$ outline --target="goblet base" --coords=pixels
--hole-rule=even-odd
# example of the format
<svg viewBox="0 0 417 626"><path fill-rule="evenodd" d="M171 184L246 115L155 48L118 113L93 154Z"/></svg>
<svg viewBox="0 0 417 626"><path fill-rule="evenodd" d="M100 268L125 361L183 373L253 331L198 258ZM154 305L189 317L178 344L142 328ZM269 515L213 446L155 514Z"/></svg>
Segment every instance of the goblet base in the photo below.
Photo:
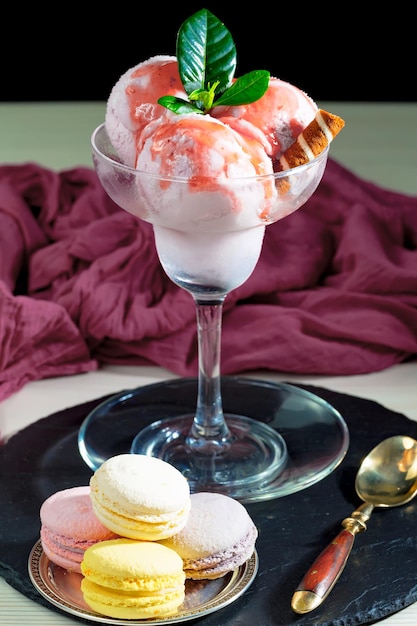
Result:
<svg viewBox="0 0 417 626"><path fill-rule="evenodd" d="M207 439L195 441L190 436L194 414L180 416L156 421L138 433L132 443L131 452L135 454L143 454L160 458L176 467L187 478L191 492L211 491L224 494L240 500L246 496L249 490L257 489L264 490L282 473L288 458L285 441L279 433L264 423L241 415L225 414L225 419L231 435L226 445Z"/></svg>
<svg viewBox="0 0 417 626"><path fill-rule="evenodd" d="M327 402L314 393L293 385L229 376L222 376L222 400L226 415L245 415L273 429L284 439L287 451L287 460L277 478L262 486L247 487L240 501L247 503L274 499L288 495L310 487L330 474L340 463L346 454L349 444L349 433L345 422L339 412ZM193 414L196 404L198 382L196 378L179 378L123 391L106 399L87 414L78 432L78 445L81 457L93 472L106 460L112 456L130 452L134 438L154 422Z"/></svg>

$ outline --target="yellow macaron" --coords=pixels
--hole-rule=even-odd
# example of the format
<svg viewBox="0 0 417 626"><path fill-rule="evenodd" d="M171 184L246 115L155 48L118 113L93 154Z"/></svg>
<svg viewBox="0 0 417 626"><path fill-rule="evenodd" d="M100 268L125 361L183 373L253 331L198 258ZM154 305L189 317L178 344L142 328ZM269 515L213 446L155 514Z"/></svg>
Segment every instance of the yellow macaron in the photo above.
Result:
<svg viewBox="0 0 417 626"><path fill-rule="evenodd" d="M185 576L181 557L173 550L155 542L137 541L124 538L99 542L86 550L81 566L83 577L81 584L81 590L85 601L90 608L99 614L120 619L146 619L176 614L185 597Z"/></svg>
<svg viewBox="0 0 417 626"><path fill-rule="evenodd" d="M172 536L185 526L191 506L189 484L185 477L172 465L162 460L145 455L121 454L107 459L95 472L90 480L91 498L94 512L103 525L122 537L138 540L157 541Z"/></svg>

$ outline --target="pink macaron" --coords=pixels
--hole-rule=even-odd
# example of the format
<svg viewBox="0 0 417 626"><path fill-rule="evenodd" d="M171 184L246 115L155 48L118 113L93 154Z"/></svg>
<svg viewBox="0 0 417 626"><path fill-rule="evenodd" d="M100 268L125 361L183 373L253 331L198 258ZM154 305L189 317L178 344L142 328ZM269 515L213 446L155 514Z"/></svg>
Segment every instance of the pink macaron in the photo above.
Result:
<svg viewBox="0 0 417 626"><path fill-rule="evenodd" d="M202 579L214 579L219 578L234 570L245 563L253 554L258 533L257 529L245 506L233 498L222 494L206 492L191 493L191 510L185 527L179 532L173 536L160 542L176 551L182 559L186 578L197 580Z"/></svg>
<svg viewBox="0 0 417 626"><path fill-rule="evenodd" d="M40 509L41 530L40 535L43 550L49 560L61 567L74 572L81 573L80 565L86 549L99 541L113 539L119 537L114 532L108 529L99 521L94 512L91 501L89 486L80 486L58 491L44 501Z"/></svg>

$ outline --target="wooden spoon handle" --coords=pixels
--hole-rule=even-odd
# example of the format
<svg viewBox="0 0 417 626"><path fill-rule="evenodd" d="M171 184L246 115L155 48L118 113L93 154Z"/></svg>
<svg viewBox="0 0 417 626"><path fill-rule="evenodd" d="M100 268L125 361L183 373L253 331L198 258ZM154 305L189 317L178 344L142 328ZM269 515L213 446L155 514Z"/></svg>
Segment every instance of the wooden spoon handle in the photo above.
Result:
<svg viewBox="0 0 417 626"><path fill-rule="evenodd" d="M319 606L331 591L343 570L352 549L356 534L366 530L366 523L370 518L374 505L365 502L352 513L350 517L345 518L342 522L343 529L329 545L322 551L304 576L293 594L291 606L294 611L301 614L310 612Z"/></svg>
<svg viewBox="0 0 417 626"><path fill-rule="evenodd" d="M301 614L309 612L318 607L324 600L330 592L338 579L344 568L354 543L355 535L344 528L329 545L320 553L304 576L293 594L291 605L294 611Z"/></svg>

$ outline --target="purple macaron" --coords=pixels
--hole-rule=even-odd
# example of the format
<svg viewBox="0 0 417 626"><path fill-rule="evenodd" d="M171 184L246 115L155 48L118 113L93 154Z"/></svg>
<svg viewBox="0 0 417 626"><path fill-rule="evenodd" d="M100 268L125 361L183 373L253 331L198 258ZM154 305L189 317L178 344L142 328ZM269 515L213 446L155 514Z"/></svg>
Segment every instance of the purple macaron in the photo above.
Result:
<svg viewBox="0 0 417 626"><path fill-rule="evenodd" d="M191 494L191 509L186 525L180 532L169 538L159 542L177 551L183 560L186 577L194 580L220 578L245 563L253 554L258 533L257 529L245 506L231 497L221 494L205 492Z"/></svg>

